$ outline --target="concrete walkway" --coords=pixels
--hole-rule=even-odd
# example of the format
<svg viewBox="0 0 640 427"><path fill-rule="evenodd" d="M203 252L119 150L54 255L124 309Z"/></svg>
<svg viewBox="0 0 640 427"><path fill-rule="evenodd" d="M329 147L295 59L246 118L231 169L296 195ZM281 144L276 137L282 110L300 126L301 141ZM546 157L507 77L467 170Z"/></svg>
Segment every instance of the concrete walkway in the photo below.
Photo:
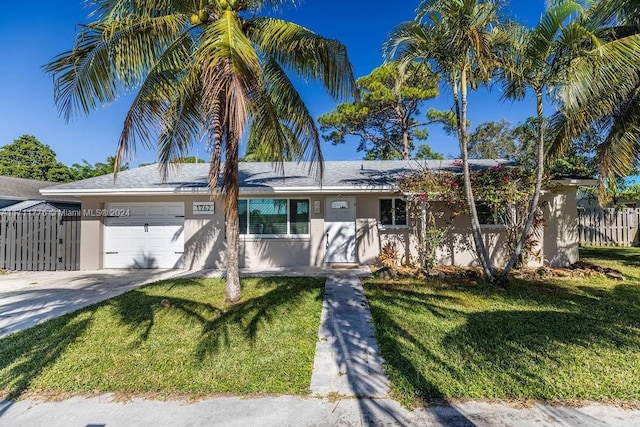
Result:
<svg viewBox="0 0 640 427"><path fill-rule="evenodd" d="M321 316L321 322L318 335L319 339L316 348L313 373L311 380L311 391L313 395L325 396L332 395L382 398L387 396L389 391L389 381L382 368L382 360L379 353L370 311L360 280L356 275L350 274L345 276L332 276L327 279Z"/></svg>
<svg viewBox="0 0 640 427"><path fill-rule="evenodd" d="M19 272L0 275L0 338L84 307L119 295L148 283L185 274L179 270L99 270L97 271L59 271Z"/></svg>

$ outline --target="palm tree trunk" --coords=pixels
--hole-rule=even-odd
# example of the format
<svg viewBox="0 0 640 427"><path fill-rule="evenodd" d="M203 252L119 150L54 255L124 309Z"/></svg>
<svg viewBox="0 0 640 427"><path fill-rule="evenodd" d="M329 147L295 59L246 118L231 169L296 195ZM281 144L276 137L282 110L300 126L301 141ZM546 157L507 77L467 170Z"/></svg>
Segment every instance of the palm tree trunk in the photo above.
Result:
<svg viewBox="0 0 640 427"><path fill-rule="evenodd" d="M466 201L469 208L469 213L471 221L472 235L475 247L480 263L485 275L487 282L492 283L494 279L491 263L482 235L471 183L468 154L467 135L466 131L467 115L467 85L466 70L463 69L461 75L460 101L461 107L457 99L458 97L456 85L454 83L454 96L456 107L456 114L459 121L458 125L459 141L463 164L463 172Z"/></svg>
<svg viewBox="0 0 640 427"><path fill-rule="evenodd" d="M225 167L225 177L224 181L226 190L225 195L226 233L226 264L227 268L226 287L226 301L232 303L239 301L241 296L241 290L239 274L239 228L238 205L239 188L238 167L238 146L237 142L227 144ZM229 135L229 140L235 140L235 135Z"/></svg>
<svg viewBox="0 0 640 427"><path fill-rule="evenodd" d="M521 254L525 244L531 233L541 193L544 174L544 128L543 99L542 88L535 88L537 107L537 123L538 127L537 138L537 171L534 192L530 201L527 214L527 219L521 235L519 239L509 262L505 268L502 275L502 280L506 281L509 273L515 265Z"/></svg>

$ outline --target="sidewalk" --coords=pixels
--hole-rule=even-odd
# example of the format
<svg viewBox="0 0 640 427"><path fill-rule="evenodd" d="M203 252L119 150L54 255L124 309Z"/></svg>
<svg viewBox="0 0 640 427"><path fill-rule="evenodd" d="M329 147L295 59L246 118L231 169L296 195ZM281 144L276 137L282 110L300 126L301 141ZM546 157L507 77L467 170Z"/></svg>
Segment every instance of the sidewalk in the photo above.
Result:
<svg viewBox="0 0 640 427"><path fill-rule="evenodd" d="M630 411L595 404L580 408L536 404L529 408L515 408L499 403L464 402L448 406L434 406L408 411L395 401L387 399L354 399L332 400L287 396L260 398L221 397L190 403L184 402L135 399L124 403L112 401L108 394L99 397L89 398L76 397L60 402L38 402L26 400L15 403L0 402L0 427L96 427L100 426L113 427L147 427L213 426L234 427L258 426L263 427L300 426L440 426L444 427L501 426L535 427L542 426L569 426L594 427L609 426L630 427L640 425L640 411Z"/></svg>

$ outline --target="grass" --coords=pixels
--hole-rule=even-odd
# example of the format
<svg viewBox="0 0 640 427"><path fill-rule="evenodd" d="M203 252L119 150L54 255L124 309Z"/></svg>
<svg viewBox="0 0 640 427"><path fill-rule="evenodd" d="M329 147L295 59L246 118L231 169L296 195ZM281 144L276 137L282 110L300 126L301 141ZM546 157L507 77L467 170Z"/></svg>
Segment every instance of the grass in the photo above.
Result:
<svg viewBox="0 0 640 427"><path fill-rule="evenodd" d="M609 267L619 269L630 280L640 284L640 248L636 247L588 247L580 249L580 253L581 259L587 261L592 262L603 267Z"/></svg>
<svg viewBox="0 0 640 427"><path fill-rule="evenodd" d="M517 282L502 290L486 285L454 280L436 280L430 281L369 279L365 285L386 370L391 379L394 396L406 404L432 398L477 398L575 400L640 400L640 248L600 248L583 250L584 258L599 265L617 268L626 275L627 281L617 282L602 278L547 280L543 282Z"/></svg>
<svg viewBox="0 0 640 427"><path fill-rule="evenodd" d="M240 303L230 306L224 304L224 282L219 279L168 280L143 287L107 301L61 317L0 340L0 393L9 398L16 398L22 395L59 395L110 392L139 395L202 397L222 393L249 394L306 394L309 388L322 301L323 280L306 278L243 279L243 298ZM172 302L168 308L159 305L164 298Z"/></svg>

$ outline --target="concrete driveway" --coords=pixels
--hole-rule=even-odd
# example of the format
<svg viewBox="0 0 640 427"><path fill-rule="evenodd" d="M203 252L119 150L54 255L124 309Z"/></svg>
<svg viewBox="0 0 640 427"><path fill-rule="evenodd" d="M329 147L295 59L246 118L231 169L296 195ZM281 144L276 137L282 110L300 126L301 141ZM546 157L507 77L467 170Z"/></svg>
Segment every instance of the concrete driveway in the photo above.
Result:
<svg viewBox="0 0 640 427"><path fill-rule="evenodd" d="M0 275L0 338L86 306L111 298L148 283L177 276L186 275L183 270L98 270L100 271L30 272L17 272Z"/></svg>

